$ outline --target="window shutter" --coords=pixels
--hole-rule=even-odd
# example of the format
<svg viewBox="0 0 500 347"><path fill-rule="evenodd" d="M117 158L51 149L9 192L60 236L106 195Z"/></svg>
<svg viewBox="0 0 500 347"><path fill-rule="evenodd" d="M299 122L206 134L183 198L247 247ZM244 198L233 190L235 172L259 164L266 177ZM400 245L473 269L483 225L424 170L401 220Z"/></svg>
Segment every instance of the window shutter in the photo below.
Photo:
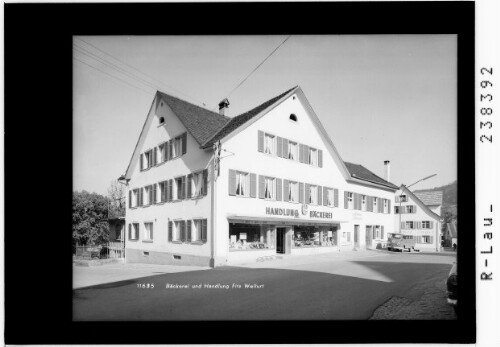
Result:
<svg viewBox="0 0 500 347"><path fill-rule="evenodd" d="M327 187L323 187L323 206L327 206L328 202L327 201L328 188Z"/></svg>
<svg viewBox="0 0 500 347"><path fill-rule="evenodd" d="M282 191L283 193L282 186L282 179L278 178L276 178L276 201L282 201Z"/></svg>
<svg viewBox="0 0 500 347"><path fill-rule="evenodd" d="M374 239L378 238L376 236L376 227L372 227L372 238Z"/></svg>
<svg viewBox="0 0 500 347"><path fill-rule="evenodd" d="M353 193L353 208L354 210L358 210L359 194L357 193Z"/></svg>
<svg viewBox="0 0 500 347"><path fill-rule="evenodd" d="M168 161L170 158L170 150L169 141L168 141L164 143L164 161Z"/></svg>
<svg viewBox="0 0 500 347"><path fill-rule="evenodd" d="M142 206L142 192L143 188L139 188L138 190L137 197L137 206Z"/></svg>
<svg viewBox="0 0 500 347"><path fill-rule="evenodd" d="M171 241L173 240L172 231L172 223L174 222L170 221L168 223L168 240L166 241Z"/></svg>
<svg viewBox="0 0 500 347"><path fill-rule="evenodd" d="M322 150L318 150L318 165L320 168L323 167L323 152Z"/></svg>
<svg viewBox="0 0 500 347"><path fill-rule="evenodd" d="M384 226L381 226L381 238L384 239Z"/></svg>
<svg viewBox="0 0 500 347"><path fill-rule="evenodd" d="M181 192L182 196L181 199L185 199L186 197L187 185L187 181L186 176L182 176L181 179Z"/></svg>
<svg viewBox="0 0 500 347"><path fill-rule="evenodd" d="M172 201L173 199L173 179L170 179L168 182L168 201Z"/></svg>
<svg viewBox="0 0 500 347"><path fill-rule="evenodd" d="M132 237L132 226L130 223L128 226L128 239L130 240Z"/></svg>
<svg viewBox="0 0 500 347"><path fill-rule="evenodd" d="M400 229L403 230L405 229L405 222L401 222Z"/></svg>
<svg viewBox="0 0 500 347"><path fill-rule="evenodd" d="M346 191L344 191L344 208L347 209L348 209L348 192Z"/></svg>
<svg viewBox="0 0 500 347"><path fill-rule="evenodd" d="M204 242L204 244L207 240L207 219L203 219L202 222L202 242Z"/></svg>
<svg viewBox="0 0 500 347"><path fill-rule="evenodd" d="M288 202L289 200L289 180L284 179L283 182L283 200L284 202Z"/></svg>
<svg viewBox="0 0 500 347"><path fill-rule="evenodd" d="M157 201L157 184L153 184L153 199L152 203L156 203Z"/></svg>
<svg viewBox="0 0 500 347"><path fill-rule="evenodd" d="M305 186L305 203L308 204L309 204L310 194L310 184L306 183Z"/></svg>
<svg viewBox="0 0 500 347"><path fill-rule="evenodd" d="M152 166L156 165L157 163L157 155L158 147L155 147L153 150L153 162Z"/></svg>
<svg viewBox="0 0 500 347"><path fill-rule="evenodd" d="M323 194L323 187L318 185L317 188L317 205L322 205L323 196L322 192Z"/></svg>
<svg viewBox="0 0 500 347"><path fill-rule="evenodd" d="M208 169L204 169L203 172L203 183L204 181L202 193L204 196L208 194Z"/></svg>
<svg viewBox="0 0 500 347"><path fill-rule="evenodd" d="M140 162L140 171L143 171L143 154L140 154L139 160Z"/></svg>
<svg viewBox="0 0 500 347"><path fill-rule="evenodd" d="M187 148L187 132L186 132L182 134L182 153L183 155L186 154Z"/></svg>
<svg viewBox="0 0 500 347"><path fill-rule="evenodd" d="M334 207L338 207L339 205L338 193L338 189L334 189Z"/></svg>
<svg viewBox="0 0 500 347"><path fill-rule="evenodd" d="M229 170L229 174L228 181L229 185L228 192L229 190L229 195L236 195L236 174L234 170L230 169Z"/></svg>
<svg viewBox="0 0 500 347"><path fill-rule="evenodd" d="M283 138L279 137L277 137L277 156L279 157L283 157Z"/></svg>
<svg viewBox="0 0 500 347"><path fill-rule="evenodd" d="M172 159L173 155L173 144L174 142L173 141L175 140L171 139L169 141L169 159Z"/></svg>
<svg viewBox="0 0 500 347"><path fill-rule="evenodd" d="M299 183L299 203L304 203L304 185L303 183Z"/></svg>
<svg viewBox="0 0 500 347"><path fill-rule="evenodd" d="M391 200L388 200L388 212L390 215L391 211Z"/></svg>
<svg viewBox="0 0 500 347"><path fill-rule="evenodd" d="M260 152L264 152L264 135L263 131L258 130L258 151Z"/></svg>
<svg viewBox="0 0 500 347"><path fill-rule="evenodd" d="M185 197L190 198L192 197L192 174L188 174L190 175L187 175L187 182L186 184L187 196Z"/></svg>
<svg viewBox="0 0 500 347"><path fill-rule="evenodd" d="M299 144L299 161L302 163L304 163L304 146L303 144Z"/></svg>
<svg viewBox="0 0 500 347"><path fill-rule="evenodd" d="M265 177L261 175L259 175L259 197L260 199L264 199L265 195Z"/></svg>
<svg viewBox="0 0 500 347"><path fill-rule="evenodd" d="M416 213L417 207L415 204L413 207L413 213Z"/></svg>
<svg viewBox="0 0 500 347"><path fill-rule="evenodd" d="M185 242L186 240L186 221L181 221L180 224L181 237L180 238L182 242Z"/></svg>
<svg viewBox="0 0 500 347"><path fill-rule="evenodd" d="M133 191L129 190L129 208L133 207L132 206L132 192Z"/></svg>
<svg viewBox="0 0 500 347"><path fill-rule="evenodd" d="M282 154L283 158L288 158L288 140L289 139L283 138L283 152Z"/></svg>
<svg viewBox="0 0 500 347"><path fill-rule="evenodd" d="M186 235L187 242L191 242L191 234L192 226L192 222L191 220L187 220L187 237Z"/></svg>
<svg viewBox="0 0 500 347"><path fill-rule="evenodd" d="M252 173L250 173L250 197L255 198L256 196L257 187L255 186L257 185L256 180L256 174Z"/></svg>
<svg viewBox="0 0 500 347"><path fill-rule="evenodd" d="M309 164L310 161L309 156L309 146L305 145L303 146L304 152L304 163Z"/></svg>

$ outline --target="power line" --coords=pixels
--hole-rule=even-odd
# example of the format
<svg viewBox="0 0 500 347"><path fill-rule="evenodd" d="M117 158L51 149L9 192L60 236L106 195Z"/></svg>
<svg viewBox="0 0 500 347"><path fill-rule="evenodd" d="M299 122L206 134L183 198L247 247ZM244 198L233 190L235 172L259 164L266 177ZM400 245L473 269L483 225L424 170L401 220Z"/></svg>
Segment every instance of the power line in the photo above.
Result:
<svg viewBox="0 0 500 347"><path fill-rule="evenodd" d="M229 94L224 98L220 99L223 100L229 97L232 93L242 85L258 68L278 50L292 35L289 35L286 39L277 46L269 55L252 70L236 87L231 90ZM215 109L216 108L212 109L215 110Z"/></svg>
<svg viewBox="0 0 500 347"><path fill-rule="evenodd" d="M83 61L75 57L73 57L73 59L78 61L83 64L98 71L99 71L104 74L120 81L134 88L142 91L150 95L153 94L154 94L154 92L150 92L143 89L134 85L129 83L126 81L108 73L102 70Z"/></svg>
<svg viewBox="0 0 500 347"><path fill-rule="evenodd" d="M134 70L151 79L155 81L165 87L169 89L173 90L182 95L204 106L206 106L207 105L203 102L194 98L179 90L173 87L166 84L160 80L157 79L139 70L133 66L123 61L104 51L92 44L78 37L75 38L79 40L92 47L115 60L129 67Z"/></svg>

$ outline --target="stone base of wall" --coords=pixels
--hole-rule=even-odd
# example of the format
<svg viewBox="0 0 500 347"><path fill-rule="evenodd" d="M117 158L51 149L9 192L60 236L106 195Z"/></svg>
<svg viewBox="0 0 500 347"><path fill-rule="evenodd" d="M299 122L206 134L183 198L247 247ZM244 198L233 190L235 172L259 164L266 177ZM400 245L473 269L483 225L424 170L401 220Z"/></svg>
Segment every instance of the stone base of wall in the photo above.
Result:
<svg viewBox="0 0 500 347"><path fill-rule="evenodd" d="M126 263L144 263L166 265L206 266L213 266L212 262L210 261L210 257L206 256L197 256L188 254L174 253L165 252L147 251L150 255L144 255L144 250L130 249L126 249ZM180 259L175 259L174 256L180 256Z"/></svg>

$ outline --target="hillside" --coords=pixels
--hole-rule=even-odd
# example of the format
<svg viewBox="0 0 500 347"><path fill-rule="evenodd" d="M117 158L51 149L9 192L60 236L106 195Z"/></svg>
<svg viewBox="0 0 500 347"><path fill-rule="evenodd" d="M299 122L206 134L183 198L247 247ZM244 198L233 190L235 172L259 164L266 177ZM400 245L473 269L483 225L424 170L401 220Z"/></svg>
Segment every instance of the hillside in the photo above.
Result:
<svg viewBox="0 0 500 347"><path fill-rule="evenodd" d="M443 203L441 215L447 222L451 219L457 219L457 181L450 183L450 184L430 189L421 190L417 190L414 192L425 191L443 191Z"/></svg>

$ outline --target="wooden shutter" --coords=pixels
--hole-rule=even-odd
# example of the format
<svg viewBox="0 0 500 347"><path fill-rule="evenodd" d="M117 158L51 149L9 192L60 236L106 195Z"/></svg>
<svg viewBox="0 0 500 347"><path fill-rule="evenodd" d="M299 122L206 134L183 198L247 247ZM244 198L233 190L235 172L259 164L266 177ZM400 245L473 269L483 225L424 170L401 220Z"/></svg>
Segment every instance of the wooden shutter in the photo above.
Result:
<svg viewBox="0 0 500 347"><path fill-rule="evenodd" d="M205 197L208 193L208 169L204 169L203 172L203 188L202 193Z"/></svg>
<svg viewBox="0 0 500 347"><path fill-rule="evenodd" d="M132 226L130 223L128 226L128 239L131 240L132 236Z"/></svg>
<svg viewBox="0 0 500 347"><path fill-rule="evenodd" d="M391 200L388 200L388 212L390 215L391 211Z"/></svg>
<svg viewBox="0 0 500 347"><path fill-rule="evenodd" d="M153 148L153 163L152 167L153 166L157 164L157 155L158 147L154 147L156 148Z"/></svg>
<svg viewBox="0 0 500 347"><path fill-rule="evenodd" d="M304 185L303 183L299 183L299 203L304 203Z"/></svg>
<svg viewBox="0 0 500 347"><path fill-rule="evenodd" d="M129 208L133 207L132 206L132 192L133 191L129 190Z"/></svg>
<svg viewBox="0 0 500 347"><path fill-rule="evenodd" d="M181 193L182 195L181 199L185 199L186 198L187 182L186 176L182 176L181 179Z"/></svg>
<svg viewBox="0 0 500 347"><path fill-rule="evenodd" d="M169 159L172 159L173 155L173 151L174 139L170 139L169 142Z"/></svg>
<svg viewBox="0 0 500 347"><path fill-rule="evenodd" d="M356 210L360 209L358 208L359 202L359 194L357 193L353 193L353 205L355 210Z"/></svg>
<svg viewBox="0 0 500 347"><path fill-rule="evenodd" d="M143 188L139 188L138 190L137 197L137 206L142 206L142 192Z"/></svg>
<svg viewBox="0 0 500 347"><path fill-rule="evenodd" d="M282 179L278 178L276 178L276 201L281 201L282 199L282 191L283 193L282 186Z"/></svg>
<svg viewBox="0 0 500 347"><path fill-rule="evenodd" d="M283 158L288 158L288 139L284 138L283 139L283 150L282 154Z"/></svg>
<svg viewBox="0 0 500 347"><path fill-rule="evenodd" d="M265 177L261 175L259 175L259 197L260 199L264 199L265 197Z"/></svg>
<svg viewBox="0 0 500 347"><path fill-rule="evenodd" d="M339 189L334 189L334 207L338 207L339 205L338 190Z"/></svg>
<svg viewBox="0 0 500 347"><path fill-rule="evenodd" d="M170 150L169 141L168 141L164 143L164 161L168 161L170 158Z"/></svg>
<svg viewBox="0 0 500 347"><path fill-rule="evenodd" d="M309 164L310 161L309 156L309 146L305 145L303 147L304 153L303 158L304 156L304 163Z"/></svg>
<svg viewBox="0 0 500 347"><path fill-rule="evenodd" d="M183 242L187 241L186 240L186 221L182 220L184 221L180 221L180 239Z"/></svg>
<svg viewBox="0 0 500 347"><path fill-rule="evenodd" d="M283 157L283 138L279 137L277 137L277 156L279 157Z"/></svg>
<svg viewBox="0 0 500 347"><path fill-rule="evenodd" d="M140 154L139 161L140 159L140 171L143 171L144 167L143 169L143 154Z"/></svg>
<svg viewBox="0 0 500 347"><path fill-rule="evenodd" d="M204 244L207 240L207 219L203 219L202 222L202 242L204 242Z"/></svg>
<svg viewBox="0 0 500 347"><path fill-rule="evenodd" d="M347 209L348 209L348 192L346 191L344 191L344 208Z"/></svg>
<svg viewBox="0 0 500 347"><path fill-rule="evenodd" d="M429 240L432 245L433 242L433 236L429 236Z"/></svg>
<svg viewBox="0 0 500 347"><path fill-rule="evenodd" d="M256 174L252 173L250 173L250 197L255 198L257 194L257 189Z"/></svg>
<svg viewBox="0 0 500 347"><path fill-rule="evenodd" d="M157 201L157 184L153 184L153 203L156 203Z"/></svg>
<svg viewBox="0 0 500 347"><path fill-rule="evenodd" d="M258 151L260 152L264 152L264 135L263 131L258 130Z"/></svg>
<svg viewBox="0 0 500 347"><path fill-rule="evenodd" d="M384 239L384 226L381 226L381 238Z"/></svg>
<svg viewBox="0 0 500 347"><path fill-rule="evenodd" d="M323 196L322 192L323 194L323 187L318 185L317 188L317 205L322 205Z"/></svg>
<svg viewBox="0 0 500 347"><path fill-rule="evenodd" d="M318 149L318 165L320 168L323 167L323 151Z"/></svg>
<svg viewBox="0 0 500 347"><path fill-rule="evenodd" d="M168 223L168 240L166 241L171 241L173 240L172 229L172 223L174 222L170 221Z"/></svg>
<svg viewBox="0 0 500 347"><path fill-rule="evenodd" d="M413 205L413 212L411 213L416 213L417 207L417 205Z"/></svg>
<svg viewBox="0 0 500 347"><path fill-rule="evenodd" d="M327 197L328 193L328 189L327 187L323 187L323 206L327 206L328 204Z"/></svg>
<svg viewBox="0 0 500 347"><path fill-rule="evenodd" d="M305 186L305 203L308 204L309 204L310 196L310 184L306 183Z"/></svg>
<svg viewBox="0 0 500 347"><path fill-rule="evenodd" d="M186 132L182 134L182 153L183 155L186 154L187 148L187 132Z"/></svg>
<svg viewBox="0 0 500 347"><path fill-rule="evenodd" d="M289 200L289 180L285 179L283 181L283 200L284 202L288 202Z"/></svg>
<svg viewBox="0 0 500 347"><path fill-rule="evenodd" d="M187 220L187 233L186 238L187 242L191 242L191 238L192 224L192 220Z"/></svg>
<svg viewBox="0 0 500 347"><path fill-rule="evenodd" d="M191 198L192 196L192 174L188 174L187 176L186 191L187 198Z"/></svg>
<svg viewBox="0 0 500 347"><path fill-rule="evenodd" d="M302 164L303 163L305 162L304 157L304 146L303 144L299 144L299 160Z"/></svg>
<svg viewBox="0 0 500 347"><path fill-rule="evenodd" d="M229 168L229 172L228 181L229 187L228 189L229 195L236 195L236 173L234 170L230 169Z"/></svg>
<svg viewBox="0 0 500 347"><path fill-rule="evenodd" d="M172 201L173 199L173 179L170 179L168 182L168 201Z"/></svg>

